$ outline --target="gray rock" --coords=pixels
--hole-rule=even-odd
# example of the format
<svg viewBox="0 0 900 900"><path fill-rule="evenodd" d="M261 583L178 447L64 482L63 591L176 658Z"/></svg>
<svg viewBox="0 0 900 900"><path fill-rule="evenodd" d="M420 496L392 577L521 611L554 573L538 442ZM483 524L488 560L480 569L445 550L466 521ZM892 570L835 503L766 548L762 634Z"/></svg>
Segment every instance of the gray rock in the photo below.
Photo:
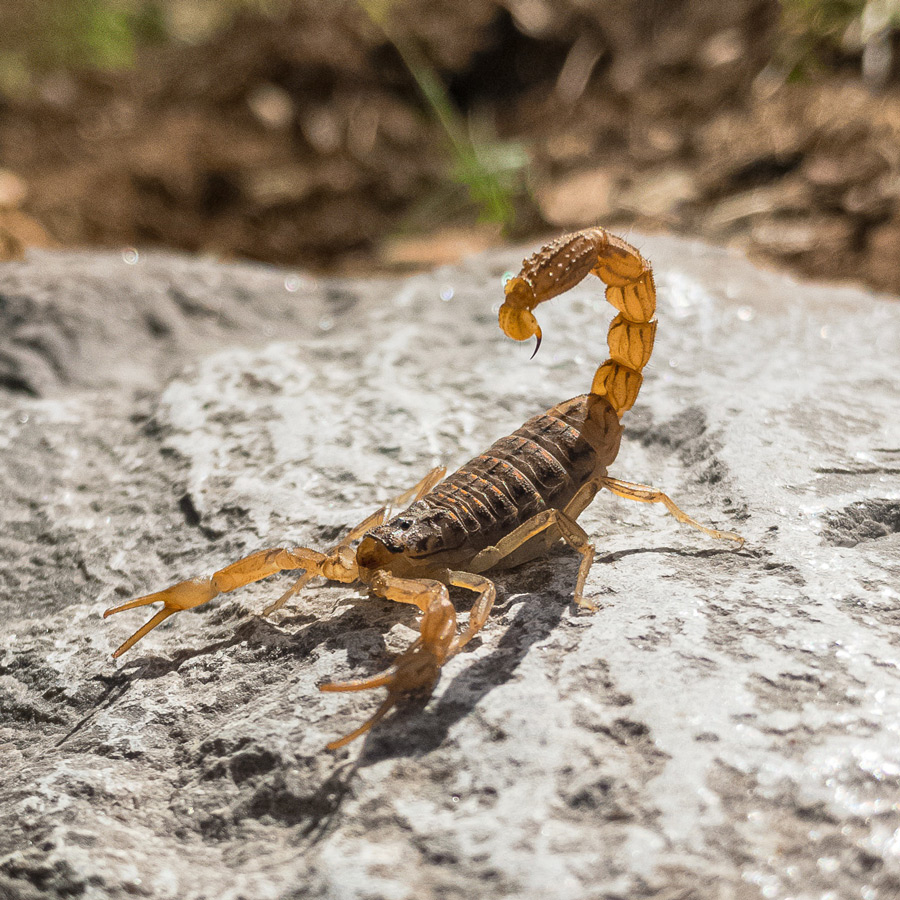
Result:
<svg viewBox="0 0 900 900"><path fill-rule="evenodd" d="M128 267L119 255L37 254L0 274L0 358L6 360L0 427L0 605L0 897L411 898L891 898L900 893L900 429L896 367L900 352L900 305L861 290L798 283L719 250L673 238L633 238L655 266L660 294L660 336L612 474L660 487L700 520L740 531L748 542L739 552L682 526L657 509L601 496L580 519L599 550L587 591L602 607L588 616L570 606L578 558L565 550L497 578L501 599L479 642L449 663L430 702L407 709L336 755L323 744L360 724L380 699L373 694L320 694L317 683L376 672L414 635L414 610L337 585L313 586L269 622L257 613L291 582L277 577L175 617L115 664L108 654L146 618L146 609L101 621L102 609L265 547L291 543L322 547L439 461L456 466L540 409L585 390L605 348L607 309L596 281L544 308L542 353L504 339L495 324L503 271L516 268L523 252L506 251L403 281L315 281L261 268L151 255Z"/></svg>

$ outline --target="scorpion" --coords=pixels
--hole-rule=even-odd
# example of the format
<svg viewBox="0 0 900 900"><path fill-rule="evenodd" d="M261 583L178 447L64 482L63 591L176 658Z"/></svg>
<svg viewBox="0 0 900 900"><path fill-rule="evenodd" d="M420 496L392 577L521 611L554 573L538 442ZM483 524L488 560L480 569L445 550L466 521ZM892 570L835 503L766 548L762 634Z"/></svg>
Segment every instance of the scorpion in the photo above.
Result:
<svg viewBox="0 0 900 900"><path fill-rule="evenodd" d="M431 694L443 665L464 648L484 627L495 601L496 587L483 573L496 568L512 568L542 555L561 539L581 556L572 598L577 606L593 611L598 606L583 594L595 553L586 531L575 521L602 488L628 500L662 505L678 520L715 538L744 543L738 534L706 527L683 512L666 494L651 487L622 481L606 474L617 455L622 433L621 416L635 403L653 347L656 330L656 291L651 267L636 248L599 226L557 238L525 260L520 273L507 282L498 322L505 335L521 342L535 336L537 353L543 335L533 312L536 306L569 290L591 273L604 281L606 299L618 312L608 330L609 358L597 368L589 393L566 400L533 417L446 478L442 467L431 470L418 484L366 518L326 553L305 547L262 549L208 576L193 578L104 611L103 617L162 601L163 607L112 654L117 658L170 616L287 569L303 573L280 598L266 607L262 615L271 615L316 576L346 584L361 582L373 595L417 607L421 614L418 637L382 672L366 679L320 684L321 691L338 692L386 688L387 694L372 716L352 732L326 746L333 751L371 730L403 697ZM447 587L462 588L476 595L466 625L461 628ZM388 519L391 509L407 508Z"/></svg>

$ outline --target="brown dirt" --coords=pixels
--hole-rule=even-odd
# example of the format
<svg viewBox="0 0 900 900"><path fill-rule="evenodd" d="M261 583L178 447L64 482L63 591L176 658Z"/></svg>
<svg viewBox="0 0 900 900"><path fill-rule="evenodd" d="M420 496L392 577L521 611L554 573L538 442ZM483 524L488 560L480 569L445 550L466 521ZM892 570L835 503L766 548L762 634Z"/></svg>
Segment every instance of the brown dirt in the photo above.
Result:
<svg viewBox="0 0 900 900"><path fill-rule="evenodd" d="M518 140L531 158L518 195L515 236L596 223L671 229L737 245L815 277L856 279L900 293L900 93L895 86L875 96L846 74L807 84L786 84L772 75L780 9L775 0L695 0L671 3L608 0L589 7L574 0L443 0L405 3L394 20L394 36L417 48L438 71L460 111L499 140ZM355 3L324 4L304 0L279 20L245 15L204 45L147 52L132 73L54 76L30 101L7 102L0 110L0 162L28 191L0 196L0 223L7 255L37 242L77 245L158 245L323 269L364 269L427 264L499 240L499 229L479 226L465 188L448 177L448 144L398 52Z"/></svg>

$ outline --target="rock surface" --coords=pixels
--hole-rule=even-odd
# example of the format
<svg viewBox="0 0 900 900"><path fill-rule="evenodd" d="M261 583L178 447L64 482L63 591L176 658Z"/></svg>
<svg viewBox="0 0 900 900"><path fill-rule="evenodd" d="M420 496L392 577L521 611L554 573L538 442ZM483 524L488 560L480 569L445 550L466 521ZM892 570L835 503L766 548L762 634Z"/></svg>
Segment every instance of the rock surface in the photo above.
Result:
<svg viewBox="0 0 900 900"><path fill-rule="evenodd" d="M796 283L717 250L673 238L632 238L654 264L661 298L657 347L612 474L660 487L700 520L740 531L748 542L739 552L682 526L657 509L601 496L580 519L599 551L587 588L601 609L585 616L569 604L578 558L565 550L497 578L501 597L481 640L449 663L429 704L403 711L362 741L332 755L323 744L358 725L379 700L374 694L324 695L316 683L375 672L415 634L413 610L334 585L313 586L269 622L257 613L290 582L274 578L172 619L115 664L108 654L147 617L143 610L101 621L102 609L267 546L295 543L322 547L439 461L457 465L538 410L586 389L604 349L607 309L595 281L544 307L542 352L504 340L494 324L504 271L516 268L523 252L508 251L403 281L318 281L268 269L175 258L37 253L0 273L0 357L6 394L0 414L0 605L0 897L325 898L332 900L457 898L891 898L900 893L900 464L900 304L856 289Z"/></svg>

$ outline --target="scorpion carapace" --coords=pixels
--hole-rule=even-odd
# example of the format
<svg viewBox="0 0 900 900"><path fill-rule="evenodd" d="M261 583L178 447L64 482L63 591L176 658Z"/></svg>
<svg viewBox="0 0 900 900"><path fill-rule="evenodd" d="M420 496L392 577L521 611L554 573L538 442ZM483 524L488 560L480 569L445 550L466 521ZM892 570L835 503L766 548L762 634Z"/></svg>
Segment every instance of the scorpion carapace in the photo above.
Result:
<svg viewBox="0 0 900 900"><path fill-rule="evenodd" d="M303 573L280 598L264 609L264 616L276 611L316 575L345 584L360 581L375 595L417 607L422 612L419 637L383 672L367 679L320 685L322 691L358 691L384 687L388 693L373 715L357 729L327 746L335 750L369 730L405 695L431 691L445 662L463 648L484 626L495 598L495 585L483 574L493 568L516 566L540 555L561 539L582 556L574 589L574 603L591 610L597 607L582 595L595 551L577 519L601 488L638 502L660 503L679 520L717 538L743 542L737 534L705 527L685 514L661 491L608 477L607 470L617 456L622 430L619 417L634 404L655 339L655 288L650 267L635 248L599 227L556 239L524 262L521 273L508 282L499 320L504 333L518 340L542 336L533 312L537 305L573 287L591 272L606 284L606 297L619 312L608 330L610 358L598 367L589 393L567 400L532 418L445 479L443 468L433 469L420 483L365 519L326 553L303 547L262 549L208 576L188 580L105 611L104 616L161 601L162 609L113 653L117 658L170 615L283 570L299 570ZM476 594L466 625L460 630L448 590L451 585ZM389 509L406 509L389 520Z"/></svg>

